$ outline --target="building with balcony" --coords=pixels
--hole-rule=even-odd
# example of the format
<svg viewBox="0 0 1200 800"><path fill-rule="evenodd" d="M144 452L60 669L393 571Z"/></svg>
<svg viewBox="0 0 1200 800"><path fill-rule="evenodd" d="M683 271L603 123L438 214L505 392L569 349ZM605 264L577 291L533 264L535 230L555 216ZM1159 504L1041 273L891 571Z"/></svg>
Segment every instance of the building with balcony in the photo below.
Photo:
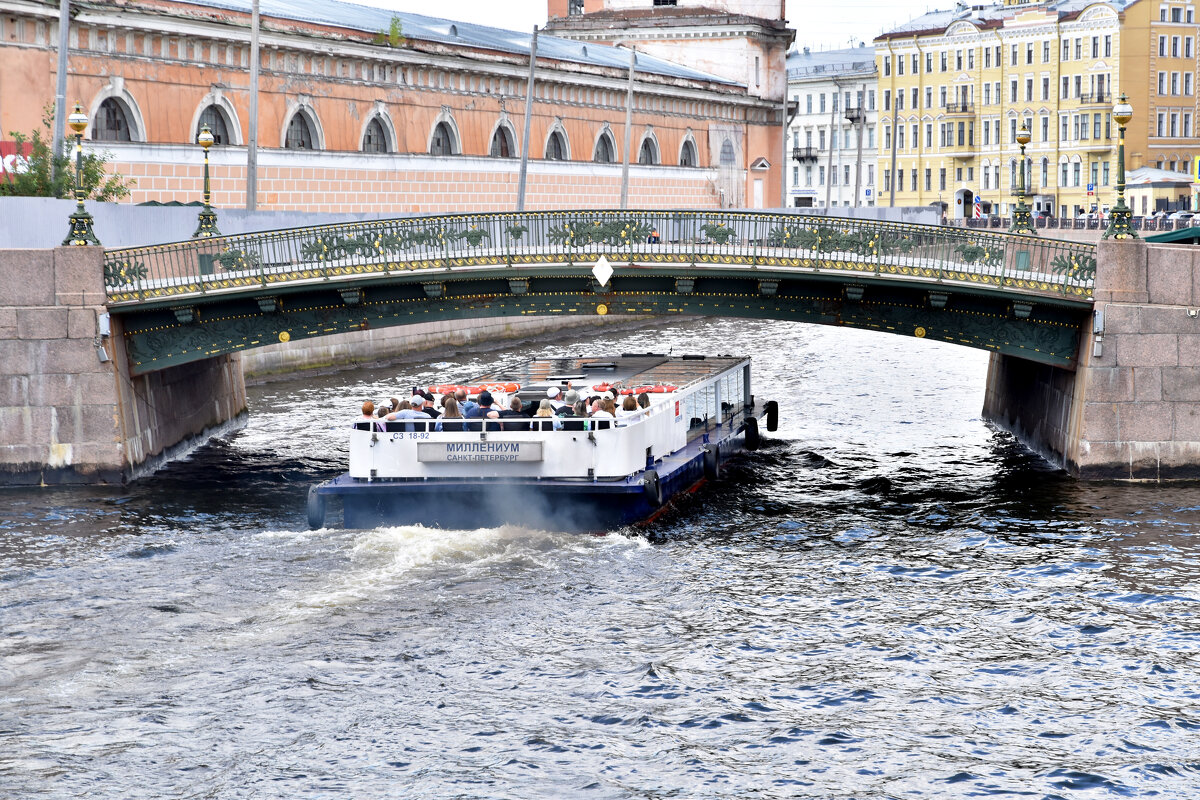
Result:
<svg viewBox="0 0 1200 800"><path fill-rule="evenodd" d="M1034 211L1069 216L1113 204L1118 133L1110 115L1116 97L1125 92L1136 112L1127 134L1127 165L1187 171L1200 150L1195 132L1197 51L1194 0L1055 0L1020 3L1005 0L988 5L960 6L955 10L928 13L875 39L879 76L881 147L879 162L882 202L898 205L942 204L951 218L972 217L976 196L998 213L1007 214L1017 185L1019 154L1017 128L1027 124L1032 138L1026 150L1028 194Z"/></svg>
<svg viewBox="0 0 1200 800"><path fill-rule="evenodd" d="M790 53L787 60L788 92L791 106L795 111L788 124L789 160L785 171L786 189L790 205L796 207L876 206L877 110L876 66L873 47L859 46L854 48L814 52L808 48Z"/></svg>

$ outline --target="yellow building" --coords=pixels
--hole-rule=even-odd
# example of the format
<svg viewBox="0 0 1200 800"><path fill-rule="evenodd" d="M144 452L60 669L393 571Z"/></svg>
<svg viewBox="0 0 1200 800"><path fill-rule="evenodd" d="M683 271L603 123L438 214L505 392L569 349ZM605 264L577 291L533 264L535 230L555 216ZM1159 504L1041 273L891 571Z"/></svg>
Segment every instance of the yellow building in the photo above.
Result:
<svg viewBox="0 0 1200 800"><path fill-rule="evenodd" d="M943 203L951 219L973 216L977 196L981 211L1008 215L1017 185L1019 150L1015 134L1024 123L1032 135L1026 150L1029 203L1035 211L1069 218L1097 207L1102 210L1114 204L1118 131L1110 116L1115 97L1125 92L1136 113L1127 133L1127 167L1149 166L1186 172L1200 149L1195 133L1197 40L1193 0L1144 0L1100 2L1058 0L1017 4L1006 2L927 14L875 39L881 101L879 167L881 182L880 203L910 206Z"/></svg>

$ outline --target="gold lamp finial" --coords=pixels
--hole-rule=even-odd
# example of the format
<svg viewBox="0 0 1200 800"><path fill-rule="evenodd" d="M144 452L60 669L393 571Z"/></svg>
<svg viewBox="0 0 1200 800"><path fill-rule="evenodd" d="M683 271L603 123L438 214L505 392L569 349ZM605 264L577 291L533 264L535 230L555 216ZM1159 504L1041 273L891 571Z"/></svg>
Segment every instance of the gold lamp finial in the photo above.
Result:
<svg viewBox="0 0 1200 800"><path fill-rule="evenodd" d="M1133 118L1133 110L1131 105L1127 100L1127 96L1123 93L1120 97L1118 102L1114 107L1112 111L1113 118L1119 125L1124 126Z"/></svg>
<svg viewBox="0 0 1200 800"><path fill-rule="evenodd" d="M72 113L68 116L67 123L75 135L82 135L88 124L88 118L83 112L82 106L76 102Z"/></svg>
<svg viewBox="0 0 1200 800"><path fill-rule="evenodd" d="M206 149L215 143L215 139L208 125L204 123L197 138L197 142Z"/></svg>

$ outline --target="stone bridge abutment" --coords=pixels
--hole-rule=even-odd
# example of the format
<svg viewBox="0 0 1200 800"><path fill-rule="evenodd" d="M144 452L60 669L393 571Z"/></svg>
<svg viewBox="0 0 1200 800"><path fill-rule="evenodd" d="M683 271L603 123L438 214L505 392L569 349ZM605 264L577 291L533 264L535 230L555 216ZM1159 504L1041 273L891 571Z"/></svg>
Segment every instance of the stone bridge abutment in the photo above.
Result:
<svg viewBox="0 0 1200 800"><path fill-rule="evenodd" d="M1161 481L1200 478L1200 261L1200 249L1192 246L1151 244L1138 240L1099 242L1093 323L1082 332L1076 371L992 354L983 416L1056 464L1085 480L1107 479Z"/></svg>
<svg viewBox="0 0 1200 800"><path fill-rule="evenodd" d="M65 247L48 250L0 250L0 452L0 485L126 482L224 428L236 425L246 413L246 399L239 354L226 354L191 364L131 378L117 318L106 328L102 248Z"/></svg>

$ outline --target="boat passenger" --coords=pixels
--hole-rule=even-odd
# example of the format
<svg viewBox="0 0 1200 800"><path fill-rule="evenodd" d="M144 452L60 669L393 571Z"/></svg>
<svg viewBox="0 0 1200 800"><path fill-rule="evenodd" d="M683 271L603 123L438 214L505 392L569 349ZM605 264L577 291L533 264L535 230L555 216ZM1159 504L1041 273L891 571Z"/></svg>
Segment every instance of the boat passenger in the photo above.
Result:
<svg viewBox="0 0 1200 800"><path fill-rule="evenodd" d="M368 400L363 402L361 409L362 413L362 416L359 421L372 422L375 418L375 406L373 401Z"/></svg>
<svg viewBox="0 0 1200 800"><path fill-rule="evenodd" d="M547 398L541 400L532 425L533 430L560 430L563 424L556 417L550 400Z"/></svg>
<svg viewBox="0 0 1200 800"><path fill-rule="evenodd" d="M506 420L503 424L503 430L510 431L525 430L529 430L529 425L526 415L522 410L523 404L519 397L513 396L509 404L509 408L498 412L499 417Z"/></svg>
<svg viewBox="0 0 1200 800"><path fill-rule="evenodd" d="M414 409L418 410L425 414L429 417L435 419L440 415L434 405L434 396L429 392L418 389L414 391L412 402Z"/></svg>
<svg viewBox="0 0 1200 800"><path fill-rule="evenodd" d="M649 407L651 403L649 395L647 392L643 392L638 395L637 402L639 407L644 409Z"/></svg>
<svg viewBox="0 0 1200 800"><path fill-rule="evenodd" d="M486 390L479 393L479 402L478 406L463 414L466 419L499 419L499 410L493 406L493 398L490 392ZM499 423L487 426L487 430L499 430Z"/></svg>
<svg viewBox="0 0 1200 800"><path fill-rule="evenodd" d="M478 407L474 401L469 400L467 390L461 387L455 390L455 398L458 406L464 417L469 417L472 410Z"/></svg>
<svg viewBox="0 0 1200 800"><path fill-rule="evenodd" d="M592 429L608 429L613 423L609 420L615 420L615 416L613 413L614 407L611 397L602 397L596 403L590 416Z"/></svg>
<svg viewBox="0 0 1200 800"><path fill-rule="evenodd" d="M563 402L560 407L556 408L555 413L560 416L575 416L574 408L579 399L578 393L573 389L568 389L563 396Z"/></svg>
<svg viewBox="0 0 1200 800"><path fill-rule="evenodd" d="M443 401L444 411L443 415L438 420L435 425L435 430L439 432L447 431L452 432L460 431L464 430L463 416L459 409L456 399L452 396L446 396Z"/></svg>
<svg viewBox="0 0 1200 800"><path fill-rule="evenodd" d="M397 411L387 416L387 420L415 420L428 421L429 417L423 411L413 408L409 401L401 401ZM406 421L402 428L403 432L413 432L417 430L417 426ZM425 431L425 426L421 426L420 429Z"/></svg>
<svg viewBox="0 0 1200 800"><path fill-rule="evenodd" d="M556 412L564 406L565 404L560 398L561 393L559 387L552 386L547 389L546 396L553 411Z"/></svg>
<svg viewBox="0 0 1200 800"><path fill-rule="evenodd" d="M618 425L628 425L632 419L641 415L641 409L638 408L637 402L631 394L624 398L623 403L621 408L617 410L615 415L618 421Z"/></svg>
<svg viewBox="0 0 1200 800"><path fill-rule="evenodd" d="M573 405L561 415L562 422L561 429L569 431L581 431L586 429L586 421L587 413L586 402L576 396ZM568 392L567 397L577 393L572 392Z"/></svg>

